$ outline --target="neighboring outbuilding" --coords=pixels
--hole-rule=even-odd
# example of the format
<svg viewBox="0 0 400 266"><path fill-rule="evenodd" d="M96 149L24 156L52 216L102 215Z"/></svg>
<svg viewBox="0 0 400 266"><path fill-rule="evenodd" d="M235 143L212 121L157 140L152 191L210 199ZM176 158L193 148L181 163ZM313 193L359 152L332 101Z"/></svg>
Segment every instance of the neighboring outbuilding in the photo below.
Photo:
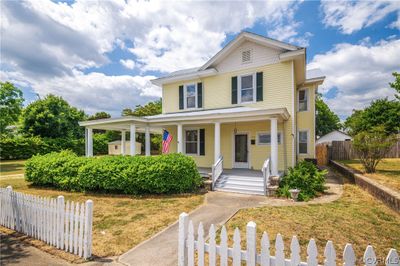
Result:
<svg viewBox="0 0 400 266"><path fill-rule="evenodd" d="M113 141L108 143L108 154L111 155L118 155L123 154L123 153L121 149L121 141ZM125 144L125 154L130 154L130 141L126 141ZM141 154L141 143L137 142L136 143L136 154Z"/></svg>
<svg viewBox="0 0 400 266"><path fill-rule="evenodd" d="M319 138L316 142L316 144L326 143L329 144L333 142L331 141L351 141L352 139L352 137L347 134L343 132L338 130L335 130Z"/></svg>

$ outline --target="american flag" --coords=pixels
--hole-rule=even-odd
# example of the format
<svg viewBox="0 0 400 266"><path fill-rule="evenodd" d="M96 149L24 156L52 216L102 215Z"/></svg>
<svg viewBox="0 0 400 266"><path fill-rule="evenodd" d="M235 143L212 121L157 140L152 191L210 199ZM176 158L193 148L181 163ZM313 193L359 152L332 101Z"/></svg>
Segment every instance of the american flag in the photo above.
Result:
<svg viewBox="0 0 400 266"><path fill-rule="evenodd" d="M172 140L172 135L166 130L163 131L162 149L162 153L168 153L169 151L169 146Z"/></svg>

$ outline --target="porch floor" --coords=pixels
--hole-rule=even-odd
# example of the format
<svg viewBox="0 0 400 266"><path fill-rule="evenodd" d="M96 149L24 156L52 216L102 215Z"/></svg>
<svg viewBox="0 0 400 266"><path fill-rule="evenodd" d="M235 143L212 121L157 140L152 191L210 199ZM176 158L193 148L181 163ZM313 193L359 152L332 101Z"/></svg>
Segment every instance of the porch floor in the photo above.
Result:
<svg viewBox="0 0 400 266"><path fill-rule="evenodd" d="M234 169L224 169L222 175L238 176L243 177L262 177L262 173L261 170L242 169L236 168L232 168ZM212 168L198 167L198 170L201 176L208 176L208 174L212 172Z"/></svg>

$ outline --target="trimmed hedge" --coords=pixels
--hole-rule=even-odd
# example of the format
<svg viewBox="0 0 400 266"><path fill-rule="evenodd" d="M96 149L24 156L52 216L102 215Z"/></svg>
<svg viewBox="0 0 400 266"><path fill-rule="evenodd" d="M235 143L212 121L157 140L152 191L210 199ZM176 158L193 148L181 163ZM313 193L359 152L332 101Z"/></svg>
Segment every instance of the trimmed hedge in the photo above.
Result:
<svg viewBox="0 0 400 266"><path fill-rule="evenodd" d="M294 168L290 167L287 174L283 177L279 184L279 188L277 192L278 195L283 196L290 198L291 196L289 190L292 189L300 189L300 192L298 196L298 201L307 201L315 197L319 194L324 192L326 188L325 185L325 177L327 173L327 170L320 171L312 162L304 161L300 161Z"/></svg>
<svg viewBox="0 0 400 266"><path fill-rule="evenodd" d="M55 139L49 138L42 138L37 136L31 137L18 136L14 137L0 137L0 158L4 160L13 159L26 159L30 158L34 155L41 154L46 154L52 152L58 152L64 150L70 150L80 155L84 155L85 151L85 139L56 138ZM93 148L96 155L108 153L108 146L109 138L104 134L93 134Z"/></svg>
<svg viewBox="0 0 400 266"><path fill-rule="evenodd" d="M197 189L201 183L201 179L194 161L192 158L181 154L172 154L146 157L142 156L118 156L86 157L80 157L69 151L63 151L59 153L52 153L34 156L26 162L25 178L35 185L50 186L64 190L79 191L98 191L131 194L146 194L179 193L192 191Z"/></svg>

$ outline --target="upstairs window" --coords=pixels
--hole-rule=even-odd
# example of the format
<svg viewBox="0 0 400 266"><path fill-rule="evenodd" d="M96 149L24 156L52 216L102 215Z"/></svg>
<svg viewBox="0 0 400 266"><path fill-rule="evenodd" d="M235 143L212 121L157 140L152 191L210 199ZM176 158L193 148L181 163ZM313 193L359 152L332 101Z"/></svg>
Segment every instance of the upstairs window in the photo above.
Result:
<svg viewBox="0 0 400 266"><path fill-rule="evenodd" d="M251 75L246 75L240 76L239 97L241 103L252 102L254 101L255 91L255 74L249 74Z"/></svg>
<svg viewBox="0 0 400 266"><path fill-rule="evenodd" d="M185 108L191 109L189 108L197 108L197 91L196 84L189 84L185 86Z"/></svg>
<svg viewBox="0 0 400 266"><path fill-rule="evenodd" d="M307 111L308 109L308 90L306 89L302 89L298 91L298 110L301 111Z"/></svg>

